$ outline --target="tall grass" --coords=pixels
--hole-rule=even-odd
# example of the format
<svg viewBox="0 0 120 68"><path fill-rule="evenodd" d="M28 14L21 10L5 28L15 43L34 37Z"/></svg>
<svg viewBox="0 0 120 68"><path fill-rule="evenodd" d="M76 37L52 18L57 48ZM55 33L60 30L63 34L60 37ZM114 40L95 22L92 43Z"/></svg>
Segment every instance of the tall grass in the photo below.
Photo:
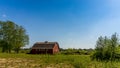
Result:
<svg viewBox="0 0 120 68"><path fill-rule="evenodd" d="M90 59L89 55L38 55L24 54L20 53L22 54L14 54L0 53L0 59L5 59L9 61L5 61L8 63L3 64L7 67L10 65L16 66L14 65L16 65L23 68L45 68L49 67L56 68L120 68L120 63L119 61L109 62L100 62L93 60L95 61L90 60ZM10 64L7 64L9 63L10 61ZM1 64L1 60L0 62Z"/></svg>

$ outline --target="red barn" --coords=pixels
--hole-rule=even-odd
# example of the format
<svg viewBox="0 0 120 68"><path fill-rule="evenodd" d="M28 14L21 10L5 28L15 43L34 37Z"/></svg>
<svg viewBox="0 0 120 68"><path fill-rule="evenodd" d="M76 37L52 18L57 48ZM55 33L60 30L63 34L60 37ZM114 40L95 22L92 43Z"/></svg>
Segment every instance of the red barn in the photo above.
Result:
<svg viewBox="0 0 120 68"><path fill-rule="evenodd" d="M59 49L59 44L56 42L50 42L44 41L46 42L37 42L34 44L30 53L33 54L53 54L58 53L60 48Z"/></svg>

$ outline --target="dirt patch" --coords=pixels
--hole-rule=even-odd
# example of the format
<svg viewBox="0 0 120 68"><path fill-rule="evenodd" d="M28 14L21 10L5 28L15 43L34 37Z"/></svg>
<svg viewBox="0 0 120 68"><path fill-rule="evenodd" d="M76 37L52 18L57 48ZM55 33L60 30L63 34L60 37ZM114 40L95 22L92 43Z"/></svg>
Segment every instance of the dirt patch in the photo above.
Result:
<svg viewBox="0 0 120 68"><path fill-rule="evenodd" d="M45 64L41 62L37 62L34 60L29 59L15 58L0 58L0 68L72 68L74 68L70 66L63 63L57 64ZM64 66L65 67L63 67L63 66Z"/></svg>

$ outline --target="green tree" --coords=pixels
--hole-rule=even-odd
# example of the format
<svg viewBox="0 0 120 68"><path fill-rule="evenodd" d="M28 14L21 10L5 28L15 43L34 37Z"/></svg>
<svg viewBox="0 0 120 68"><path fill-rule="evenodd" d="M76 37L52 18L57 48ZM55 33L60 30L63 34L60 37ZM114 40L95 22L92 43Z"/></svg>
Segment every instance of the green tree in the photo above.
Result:
<svg viewBox="0 0 120 68"><path fill-rule="evenodd" d="M4 49L3 52L5 51L10 53L12 48L12 44L11 40L13 39L13 35L14 31L13 33L14 27L14 23L10 22L12 21L8 21L6 22L1 22L1 26L0 24L1 27L0 32L1 30L1 34L0 38L1 36L1 41L2 45L1 43L3 49ZM4 47L2 44L5 44ZM3 41L4 41L4 42L3 43Z"/></svg>
<svg viewBox="0 0 120 68"><path fill-rule="evenodd" d="M21 26L18 25L11 21L5 21L7 22L1 21L0 22L0 45L2 49L2 52L6 52L10 53L13 48L17 54L18 53L20 49L20 47L25 46L27 43L28 45L29 39L29 38L27 34L26 33L25 29Z"/></svg>
<svg viewBox="0 0 120 68"><path fill-rule="evenodd" d="M14 36L15 39L13 40L15 41L14 44L14 49L16 53L19 53L20 47L22 47L27 44L29 43L29 38L27 34L26 36L26 30L21 26L16 26L15 34L16 33Z"/></svg>
<svg viewBox="0 0 120 68"><path fill-rule="evenodd" d="M111 60L114 60L116 52L115 51L115 50L118 46L119 45L119 41L117 33L116 33L112 35L111 38L111 46L110 44L111 52Z"/></svg>
<svg viewBox="0 0 120 68"><path fill-rule="evenodd" d="M118 55L116 51L118 50L119 41L117 33L114 34L110 37L112 38L107 38L106 36L104 37L100 36L97 41L96 44L95 52L92 56L92 59L101 60L107 60L105 61L111 60L115 60L116 59L116 55ZM117 58L118 58L118 57L117 56Z"/></svg>

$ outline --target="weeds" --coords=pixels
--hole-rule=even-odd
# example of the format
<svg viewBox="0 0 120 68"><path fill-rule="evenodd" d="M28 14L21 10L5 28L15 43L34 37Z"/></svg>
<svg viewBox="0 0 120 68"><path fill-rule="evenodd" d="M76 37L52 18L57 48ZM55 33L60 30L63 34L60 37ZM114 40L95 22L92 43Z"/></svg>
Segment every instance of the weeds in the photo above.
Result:
<svg viewBox="0 0 120 68"><path fill-rule="evenodd" d="M12 54L0 53L0 68L6 68L4 67L9 68L9 67L18 68L120 68L120 63L119 61L109 62L100 62L93 60L95 61L90 60L90 56L88 55L39 55L23 54Z"/></svg>

